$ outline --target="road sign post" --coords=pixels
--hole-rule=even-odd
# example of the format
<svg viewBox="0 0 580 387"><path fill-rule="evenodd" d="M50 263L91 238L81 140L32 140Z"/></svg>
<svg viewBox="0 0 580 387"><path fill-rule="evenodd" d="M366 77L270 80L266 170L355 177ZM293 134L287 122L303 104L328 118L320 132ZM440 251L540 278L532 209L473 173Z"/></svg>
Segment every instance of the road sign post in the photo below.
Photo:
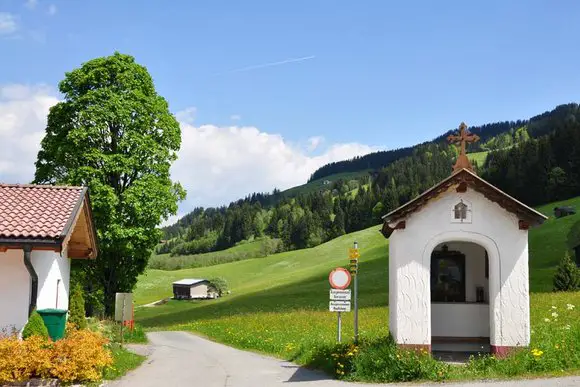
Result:
<svg viewBox="0 0 580 387"><path fill-rule="evenodd" d="M345 289L350 285L351 277L349 271L343 268L336 268L329 274L329 282L332 287L329 293L330 302L329 303L329 310L332 312L337 312L337 340L340 344L342 340L341 330L342 326L342 312L350 312L351 308L350 299L351 301L351 293L350 289Z"/></svg>
<svg viewBox="0 0 580 387"><path fill-rule="evenodd" d="M342 326L341 312L338 312L337 315L338 315L337 326L337 342L340 343L341 343L341 324Z"/></svg>

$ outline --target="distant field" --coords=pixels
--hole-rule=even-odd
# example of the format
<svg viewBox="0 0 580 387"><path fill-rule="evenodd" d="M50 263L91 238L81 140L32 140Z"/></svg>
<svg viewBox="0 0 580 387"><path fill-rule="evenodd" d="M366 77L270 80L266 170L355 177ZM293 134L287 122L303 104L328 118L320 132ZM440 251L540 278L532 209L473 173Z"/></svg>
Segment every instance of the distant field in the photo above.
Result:
<svg viewBox="0 0 580 387"><path fill-rule="evenodd" d="M531 284L531 291L545 292L551 291L552 285L552 277L555 269L566 250L566 241L569 230L575 222L580 221L580 214L573 215L558 219L554 218L553 213L553 208L557 206L571 206L580 210L580 197L570 199L541 206L537 209L545 215L550 217L542 226L535 228L530 231L529 244Z"/></svg>
<svg viewBox="0 0 580 387"><path fill-rule="evenodd" d="M326 181L334 182L340 179L342 179L346 181L359 178L368 175L369 170L363 170L365 171L354 172L342 173L331 175L321 179L315 180L309 183L291 188L282 192L283 195L290 197L300 194L315 192L324 189L329 188L323 183Z"/></svg>
<svg viewBox="0 0 580 387"><path fill-rule="evenodd" d="M149 269L174 270L190 268L197 268L238 261L246 259L262 257L270 254L273 244L277 243L277 240L266 237L255 241L242 243L225 250L201 254L177 256L171 257L170 254L161 254L157 255L153 254L149 262Z"/></svg>
<svg viewBox="0 0 580 387"><path fill-rule="evenodd" d="M467 154L468 159L472 162L476 162L479 167L482 167L485 163L487 156L489 152L487 151L482 151L484 152L479 152L471 153Z"/></svg>

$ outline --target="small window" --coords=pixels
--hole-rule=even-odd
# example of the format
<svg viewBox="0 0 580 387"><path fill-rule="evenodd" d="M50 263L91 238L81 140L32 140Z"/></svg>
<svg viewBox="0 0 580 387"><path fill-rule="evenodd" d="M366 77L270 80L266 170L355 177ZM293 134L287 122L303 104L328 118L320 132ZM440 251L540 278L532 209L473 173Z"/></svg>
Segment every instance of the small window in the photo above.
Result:
<svg viewBox="0 0 580 387"><path fill-rule="evenodd" d="M468 206L462 201L454 206L454 219L459 220L463 221L463 220L467 219L467 212Z"/></svg>
<svg viewBox="0 0 580 387"><path fill-rule="evenodd" d="M449 251L444 245L442 250L433 252L431 260L431 302L465 302L466 298L465 285L465 256L459 252L455 251Z"/></svg>

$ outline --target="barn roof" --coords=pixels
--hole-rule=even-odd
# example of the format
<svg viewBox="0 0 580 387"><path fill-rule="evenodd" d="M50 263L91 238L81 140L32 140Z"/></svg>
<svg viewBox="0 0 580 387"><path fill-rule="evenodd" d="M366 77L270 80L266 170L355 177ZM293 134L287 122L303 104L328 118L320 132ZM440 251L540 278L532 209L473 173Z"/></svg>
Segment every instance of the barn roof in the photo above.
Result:
<svg viewBox="0 0 580 387"><path fill-rule="evenodd" d="M61 251L64 247L68 247L68 256L72 258L94 258L97 252L96 235L93 224L87 189L83 187L36 185L0 184L0 249L17 248L25 244L38 246L42 245L48 248Z"/></svg>
<svg viewBox="0 0 580 387"><path fill-rule="evenodd" d="M173 285L181 285L190 286L203 282L209 282L205 279L184 279L177 281L173 282Z"/></svg>
<svg viewBox="0 0 580 387"><path fill-rule="evenodd" d="M457 192L465 192L468 186L469 187L485 196L488 199L496 203L506 210L517 215L521 221L525 222L528 226L540 225L547 217L530 207L522 203L486 181L468 169L463 168L456 171L448 177L410 201L384 216L383 217L384 222L382 232L388 238L397 227L391 225L407 218L408 216L424 207L428 202L454 186Z"/></svg>

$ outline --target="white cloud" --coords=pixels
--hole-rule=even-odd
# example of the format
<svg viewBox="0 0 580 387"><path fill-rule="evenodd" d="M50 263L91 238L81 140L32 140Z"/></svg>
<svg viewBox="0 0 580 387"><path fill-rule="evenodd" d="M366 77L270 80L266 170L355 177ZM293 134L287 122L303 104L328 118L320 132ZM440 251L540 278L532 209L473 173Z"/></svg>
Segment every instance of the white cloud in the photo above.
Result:
<svg viewBox="0 0 580 387"><path fill-rule="evenodd" d="M234 114L230 116L230 119L233 121L237 121L241 120L241 116L242 115Z"/></svg>
<svg viewBox="0 0 580 387"><path fill-rule="evenodd" d="M34 164L46 126L46 118L50 107L58 102L57 94L48 87L40 85L33 86L21 85L5 85L0 87L0 181L10 183L28 183L33 179L34 171Z"/></svg>
<svg viewBox="0 0 580 387"><path fill-rule="evenodd" d="M223 205L253 192L270 192L275 188L284 189L303 184L316 169L327 163L346 159L371 152L377 149L358 143L331 144L319 150L315 156L308 149L314 143L320 144L322 140L311 140L304 146L292 144L278 134L267 133L254 127L220 127L213 125L194 125L195 109L189 108L175 115L180 119L182 134L182 145L178 159L172 168L172 177L181 182L188 192L188 197L180 206L180 214L185 214L197 206L210 206ZM43 85L13 85L0 86L0 182L13 183L26 183L32 181L34 174L34 165L46 125L46 118L50 107L59 101L56 91Z"/></svg>
<svg viewBox="0 0 580 387"><path fill-rule="evenodd" d="M312 173L321 166L330 162L342 160L369 153L377 149L358 143L333 144L326 148L322 154L314 156L300 147L292 145L280 135L263 132L254 127L219 127L212 125L197 126L181 122L182 144L178 159L172 168L172 177L181 182L188 192L186 201L180 205L180 213L184 214L190 211L196 206L211 206L227 204L252 192L271 192L274 188L285 189L305 183Z"/></svg>
<svg viewBox="0 0 580 387"><path fill-rule="evenodd" d="M34 10L36 7L38 3L38 0L27 0L25 3L25 7L27 7L29 9Z"/></svg>
<svg viewBox="0 0 580 387"><path fill-rule="evenodd" d="M175 115L177 119L181 122L190 123L188 124L193 124L194 121L196 116L197 110L195 107L190 107L176 113Z"/></svg>
<svg viewBox="0 0 580 387"><path fill-rule="evenodd" d="M0 12L0 35L9 35L15 32L18 28L18 18L14 15L10 13L4 12Z"/></svg>
<svg viewBox="0 0 580 387"><path fill-rule="evenodd" d="M324 141L324 137L320 136L313 136L308 139L308 143L309 143L308 149L311 151L313 151L319 147Z"/></svg>
<svg viewBox="0 0 580 387"><path fill-rule="evenodd" d="M57 13L57 9L56 5L52 4L50 4L48 8L48 15L52 16L56 14Z"/></svg>

